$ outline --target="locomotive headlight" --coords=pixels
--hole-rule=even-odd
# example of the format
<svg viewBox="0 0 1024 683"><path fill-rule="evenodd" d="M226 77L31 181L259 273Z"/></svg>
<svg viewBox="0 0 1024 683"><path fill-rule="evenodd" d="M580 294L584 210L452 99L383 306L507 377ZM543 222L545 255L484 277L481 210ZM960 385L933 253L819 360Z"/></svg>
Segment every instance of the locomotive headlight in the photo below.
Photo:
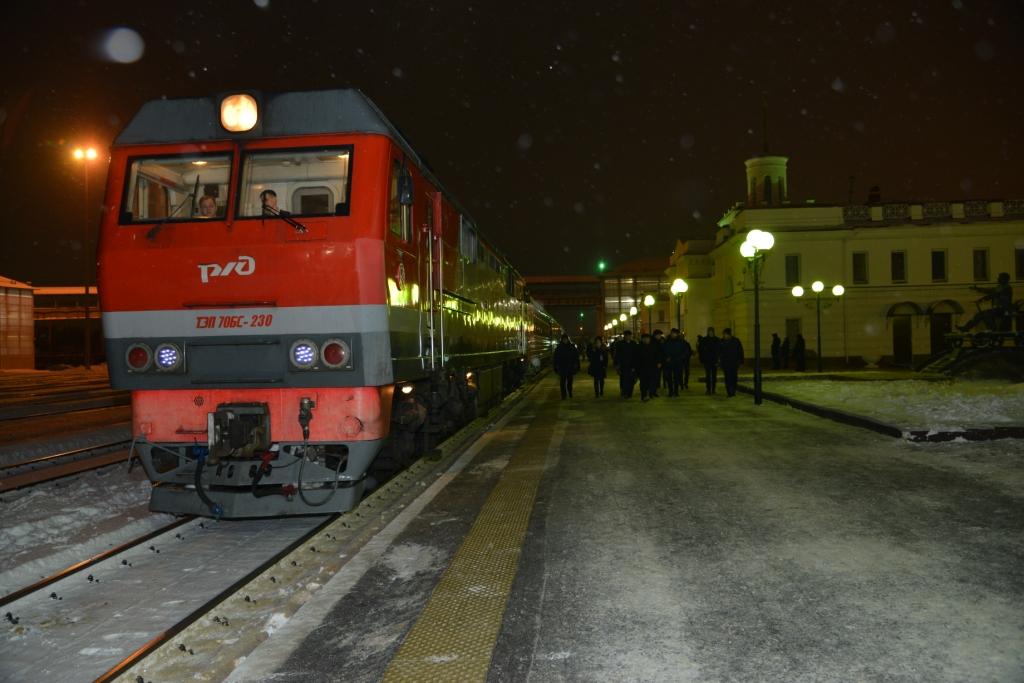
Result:
<svg viewBox="0 0 1024 683"><path fill-rule="evenodd" d="M130 371L137 372L142 372L148 369L152 362L152 350L145 344L138 343L130 345L125 354L125 361Z"/></svg>
<svg viewBox="0 0 1024 683"><path fill-rule="evenodd" d="M347 365L351 357L351 351L349 346L345 341L338 339L330 339L323 343L321 351L321 357L325 366L332 369L337 369Z"/></svg>
<svg viewBox="0 0 1024 683"><path fill-rule="evenodd" d="M221 125L230 132L245 132L250 130L256 125L258 118L258 109L256 101L253 97L247 94L236 94L227 96L222 100L220 109Z"/></svg>
<svg viewBox="0 0 1024 683"><path fill-rule="evenodd" d="M158 369L164 371L172 371L177 369L181 366L183 358L183 354L177 345L170 343L163 343L156 347L155 356L155 362Z"/></svg>
<svg viewBox="0 0 1024 683"><path fill-rule="evenodd" d="M313 341L306 339L301 339L296 341L291 345L289 354L291 363L298 369L311 369L315 364L319 354L317 346Z"/></svg>

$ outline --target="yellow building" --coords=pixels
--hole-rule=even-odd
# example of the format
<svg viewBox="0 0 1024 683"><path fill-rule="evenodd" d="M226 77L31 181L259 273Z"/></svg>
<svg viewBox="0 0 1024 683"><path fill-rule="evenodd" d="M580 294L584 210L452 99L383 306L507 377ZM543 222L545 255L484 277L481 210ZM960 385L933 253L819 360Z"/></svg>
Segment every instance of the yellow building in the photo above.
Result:
<svg viewBox="0 0 1024 683"><path fill-rule="evenodd" d="M690 286L684 301L684 316L691 340L708 326L731 327L752 358L754 317L752 268L738 250L750 230L770 231L776 239L761 266L760 311L762 355L768 358L772 332L791 339L800 332L805 337L809 360L814 358L818 344L817 297L810 289L816 279L826 285L820 297L820 344L826 365L882 360L885 364L912 365L946 348L946 334L975 314L980 293L971 286L994 287L999 272L1009 272L1016 300L1024 297L1024 200L911 202L832 206L789 203L786 157L762 156L746 161L748 198L731 209L719 220L713 247L690 249L685 242L677 245L666 278L684 277ZM832 296L831 289L838 283L846 289L842 296ZM799 300L791 292L799 284L807 291Z"/></svg>

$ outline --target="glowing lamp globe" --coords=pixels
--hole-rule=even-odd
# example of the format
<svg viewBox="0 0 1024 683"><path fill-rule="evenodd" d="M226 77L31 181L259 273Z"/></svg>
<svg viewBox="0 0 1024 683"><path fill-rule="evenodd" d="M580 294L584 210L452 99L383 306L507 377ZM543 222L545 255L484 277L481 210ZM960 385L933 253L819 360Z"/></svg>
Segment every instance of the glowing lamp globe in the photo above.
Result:
<svg viewBox="0 0 1024 683"><path fill-rule="evenodd" d="M804 287L797 285L792 288L792 295L795 297L802 297L805 292Z"/></svg>
<svg viewBox="0 0 1024 683"><path fill-rule="evenodd" d="M841 296L845 293L845 289L842 285L838 284L832 288L832 294L837 297Z"/></svg>
<svg viewBox="0 0 1024 683"><path fill-rule="evenodd" d="M814 281L811 286L813 292L820 293L824 290L824 286L823 282L819 281Z"/></svg>

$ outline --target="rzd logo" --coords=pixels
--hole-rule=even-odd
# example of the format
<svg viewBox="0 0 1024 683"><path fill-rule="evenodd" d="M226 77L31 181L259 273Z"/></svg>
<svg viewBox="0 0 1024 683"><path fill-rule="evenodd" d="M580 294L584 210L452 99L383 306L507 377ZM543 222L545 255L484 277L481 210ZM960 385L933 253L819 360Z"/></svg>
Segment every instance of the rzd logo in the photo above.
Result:
<svg viewBox="0 0 1024 683"><path fill-rule="evenodd" d="M233 273L242 276L247 276L253 274L255 270L255 258L248 256L239 256L237 261L232 261L227 263L223 266L219 264L198 264L200 270L202 283L208 283L211 277L227 277Z"/></svg>

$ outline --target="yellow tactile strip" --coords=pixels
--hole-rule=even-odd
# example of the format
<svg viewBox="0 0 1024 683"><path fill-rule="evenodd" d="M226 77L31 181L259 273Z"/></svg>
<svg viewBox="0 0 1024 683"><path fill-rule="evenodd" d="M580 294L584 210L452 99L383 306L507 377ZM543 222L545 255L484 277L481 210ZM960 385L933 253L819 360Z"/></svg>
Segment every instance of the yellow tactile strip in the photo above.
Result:
<svg viewBox="0 0 1024 683"><path fill-rule="evenodd" d="M542 407L499 481L485 502L474 524L443 575L423 611L390 664L383 680L387 682L412 681L417 683L485 680L511 588L555 424L554 414Z"/></svg>

